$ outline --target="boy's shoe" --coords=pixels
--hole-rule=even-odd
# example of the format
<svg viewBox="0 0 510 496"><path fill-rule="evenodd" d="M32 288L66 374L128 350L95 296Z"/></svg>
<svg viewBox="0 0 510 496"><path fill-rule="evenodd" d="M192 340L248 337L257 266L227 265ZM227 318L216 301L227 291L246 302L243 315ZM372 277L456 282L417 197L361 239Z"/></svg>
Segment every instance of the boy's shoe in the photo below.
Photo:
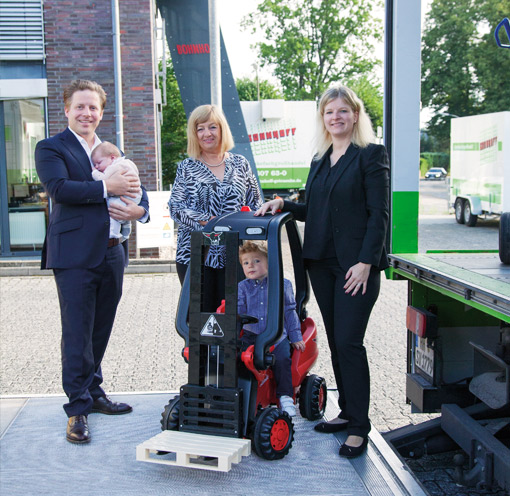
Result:
<svg viewBox="0 0 510 496"><path fill-rule="evenodd" d="M291 397L287 396L281 396L279 399L280 403L280 407L282 411L286 412L290 417L294 417L296 414L296 410L293 399Z"/></svg>

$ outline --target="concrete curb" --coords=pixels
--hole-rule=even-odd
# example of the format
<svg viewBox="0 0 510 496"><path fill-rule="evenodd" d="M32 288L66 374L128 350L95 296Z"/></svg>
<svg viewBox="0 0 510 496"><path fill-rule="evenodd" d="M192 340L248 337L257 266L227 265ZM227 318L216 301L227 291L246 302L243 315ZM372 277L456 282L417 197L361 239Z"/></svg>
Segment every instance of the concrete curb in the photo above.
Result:
<svg viewBox="0 0 510 496"><path fill-rule="evenodd" d="M53 270L40 270L40 260L30 260L22 261L18 260L14 260L0 261L0 277L46 276L53 276ZM175 273L176 269L175 260L143 259L136 259L131 261L125 272L127 274L143 274L166 273Z"/></svg>

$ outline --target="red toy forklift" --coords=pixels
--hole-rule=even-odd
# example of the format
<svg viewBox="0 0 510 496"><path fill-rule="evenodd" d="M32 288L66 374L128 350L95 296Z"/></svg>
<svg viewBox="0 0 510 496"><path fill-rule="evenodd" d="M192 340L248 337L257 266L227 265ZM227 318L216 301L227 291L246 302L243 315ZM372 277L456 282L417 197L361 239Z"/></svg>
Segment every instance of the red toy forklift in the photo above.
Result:
<svg viewBox="0 0 510 496"><path fill-rule="evenodd" d="M251 439L253 449L260 457L271 460L284 458L292 446L294 430L292 421L288 414L277 408L276 387L271 368L274 360L270 347L282 336L284 310L281 241L282 230L285 225L289 242L294 271L297 310L302 326L302 333L306 346L305 351L292 350L292 377L294 389L294 399L298 398L300 415L309 420L322 418L326 405L327 392L325 380L317 375L307 375L318 355L316 325L307 315L305 306L309 296L309 282L301 257L301 237L291 213L255 217L252 212L245 211L225 214L210 221L204 230L192 233L190 266L181 292L176 319L176 329L185 342L183 356L188 365L188 383L180 388L180 394L172 399L165 408L161 420L162 430L175 430L199 434ZM253 317L237 314L238 281L244 277L238 259L239 243L245 240L268 240L268 313L266 330L258 336L254 345L242 351L239 338L243 325L255 321ZM214 314L202 310L202 296L207 289L203 285L204 262L210 245L223 245L226 251L225 296L224 304Z"/></svg>

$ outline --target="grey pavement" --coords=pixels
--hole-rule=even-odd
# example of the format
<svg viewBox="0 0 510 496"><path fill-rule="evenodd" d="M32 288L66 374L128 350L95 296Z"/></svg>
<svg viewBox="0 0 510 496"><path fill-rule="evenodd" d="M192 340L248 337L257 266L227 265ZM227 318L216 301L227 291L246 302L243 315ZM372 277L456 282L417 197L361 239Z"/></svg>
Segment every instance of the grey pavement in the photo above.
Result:
<svg viewBox="0 0 510 496"><path fill-rule="evenodd" d="M180 287L176 273L126 275L123 293L111 339L103 364L105 387L108 392L174 391L187 382L187 368L181 356L183 341L175 332L174 321ZM57 294L53 277L0 277L0 395L61 394L60 345L60 320ZM367 334L367 348L371 363L373 399L371 417L378 430L387 430L419 420L421 416L411 415L405 401L404 385L405 369L405 332L406 283L402 281L383 281L380 297L374 310ZM308 308L309 314L316 322L319 332L320 355L313 372L325 377L329 387L335 388L324 331L316 303L312 298Z"/></svg>

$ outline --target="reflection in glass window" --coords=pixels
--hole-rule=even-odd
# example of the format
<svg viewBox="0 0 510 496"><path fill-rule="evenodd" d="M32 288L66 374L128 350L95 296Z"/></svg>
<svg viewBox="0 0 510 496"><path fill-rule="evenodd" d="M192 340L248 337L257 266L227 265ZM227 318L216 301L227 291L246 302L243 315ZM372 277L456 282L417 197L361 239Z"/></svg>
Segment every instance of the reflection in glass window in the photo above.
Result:
<svg viewBox="0 0 510 496"><path fill-rule="evenodd" d="M7 172L8 216L10 236L11 251L32 251L41 249L45 236L48 212L48 200L37 175L34 155L36 143L45 137L44 103L43 99L25 100L7 100L3 102L5 126L5 144L7 163Z"/></svg>

